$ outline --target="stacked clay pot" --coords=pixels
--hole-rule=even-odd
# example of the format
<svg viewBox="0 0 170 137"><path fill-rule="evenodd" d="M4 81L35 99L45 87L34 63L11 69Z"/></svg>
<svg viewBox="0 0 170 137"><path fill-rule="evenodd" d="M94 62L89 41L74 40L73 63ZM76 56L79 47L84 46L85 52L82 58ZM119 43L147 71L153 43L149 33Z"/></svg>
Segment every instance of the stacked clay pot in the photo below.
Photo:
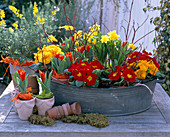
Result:
<svg viewBox="0 0 170 137"><path fill-rule="evenodd" d="M71 107L68 103L61 105L63 106L58 106L54 107L46 112L46 116L52 118L59 119L63 116L66 116L76 114L78 115L81 114L81 107L79 103L76 102L71 105Z"/></svg>

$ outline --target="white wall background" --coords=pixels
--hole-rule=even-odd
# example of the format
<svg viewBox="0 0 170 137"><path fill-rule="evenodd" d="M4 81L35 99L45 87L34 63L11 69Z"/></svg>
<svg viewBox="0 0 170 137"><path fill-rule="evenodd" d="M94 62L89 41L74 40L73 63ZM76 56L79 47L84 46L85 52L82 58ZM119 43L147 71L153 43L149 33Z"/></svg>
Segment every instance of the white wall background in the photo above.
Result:
<svg viewBox="0 0 170 137"><path fill-rule="evenodd" d="M119 35L120 35L122 40L125 40L125 36L124 31L121 26L123 25L126 29L127 25L127 24L124 20L124 19L128 20L129 18L129 12L132 0L119 0L119 3L120 7L118 8L114 2L112 1L114 0L103 0L103 8L101 8L101 0L95 0L95 2L93 6L90 11L90 15L87 22L91 22L89 24L93 23L92 22L92 17L96 18L98 24L100 24L101 10L102 10L102 21L107 27L110 31L115 30L116 30ZM149 12L145 13L144 14L143 9L146 5L145 0L134 0L134 2L132 12L132 17L131 22L132 20L131 26L134 20L137 28L137 24L141 25L140 24L146 19L147 15L149 15L149 17L145 24L139 29L136 35L135 40L135 41L150 31L154 29L154 25L152 24L150 24L150 18L155 16L159 15L159 12ZM136 43L136 46L139 46L139 43L142 44L142 48L152 52L154 48L155 48L153 43L152 42L155 35L155 32L153 32L147 36L143 39ZM153 0L151 1L153 5L157 5L159 4L159 0ZM102 25L102 31L104 31L106 33L109 31ZM131 36L128 41L131 42L131 40L132 36Z"/></svg>

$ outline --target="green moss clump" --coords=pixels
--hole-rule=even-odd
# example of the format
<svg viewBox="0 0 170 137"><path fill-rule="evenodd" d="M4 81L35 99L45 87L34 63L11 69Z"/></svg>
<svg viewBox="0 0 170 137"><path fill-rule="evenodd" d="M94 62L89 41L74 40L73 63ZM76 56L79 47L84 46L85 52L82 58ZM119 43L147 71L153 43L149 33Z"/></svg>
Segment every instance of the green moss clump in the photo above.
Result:
<svg viewBox="0 0 170 137"><path fill-rule="evenodd" d="M88 113L86 114L75 115L69 116L63 116L61 119L61 121L68 123L73 123L84 124L88 124L92 126L99 127L97 128L102 128L108 126L110 124L108 118L104 115L96 113Z"/></svg>
<svg viewBox="0 0 170 137"><path fill-rule="evenodd" d="M54 121L56 120L48 117L37 115L31 115L28 120L30 123L39 125L40 124L47 126L53 126L51 125L55 124L56 121Z"/></svg>

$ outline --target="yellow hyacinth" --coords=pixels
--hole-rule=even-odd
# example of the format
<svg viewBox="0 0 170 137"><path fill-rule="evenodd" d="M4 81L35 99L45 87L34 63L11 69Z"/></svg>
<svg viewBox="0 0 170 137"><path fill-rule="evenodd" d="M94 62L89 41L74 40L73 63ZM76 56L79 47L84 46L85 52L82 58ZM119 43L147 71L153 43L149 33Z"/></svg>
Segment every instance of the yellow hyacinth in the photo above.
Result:
<svg viewBox="0 0 170 137"><path fill-rule="evenodd" d="M112 31L111 33L111 30L108 34L111 41L112 39L113 41L118 39L120 36L116 34L116 30Z"/></svg>
<svg viewBox="0 0 170 137"><path fill-rule="evenodd" d="M109 41L109 37L106 35L102 35L101 42L103 43L107 43Z"/></svg>
<svg viewBox="0 0 170 137"><path fill-rule="evenodd" d="M0 18L5 18L5 14L4 10L0 10Z"/></svg>

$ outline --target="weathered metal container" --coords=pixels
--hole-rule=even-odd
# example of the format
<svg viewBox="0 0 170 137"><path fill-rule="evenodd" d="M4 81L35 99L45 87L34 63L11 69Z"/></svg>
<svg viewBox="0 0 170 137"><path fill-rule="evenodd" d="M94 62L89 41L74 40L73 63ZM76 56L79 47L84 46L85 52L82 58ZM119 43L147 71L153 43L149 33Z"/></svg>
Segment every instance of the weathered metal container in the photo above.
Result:
<svg viewBox="0 0 170 137"><path fill-rule="evenodd" d="M71 85L68 85L56 82L52 80L51 81L51 90L53 93L55 97L55 105L59 105L69 102L67 103L79 102L81 105L83 114L84 113L99 113L104 114L108 116L112 116L127 115L136 113L141 112L148 109L151 105L153 95L150 92L147 87L139 85L137 86L128 87L116 88L87 88L83 87L79 88ZM150 89L153 93L155 88L156 83L156 79L152 81L146 83L146 84Z"/></svg>

